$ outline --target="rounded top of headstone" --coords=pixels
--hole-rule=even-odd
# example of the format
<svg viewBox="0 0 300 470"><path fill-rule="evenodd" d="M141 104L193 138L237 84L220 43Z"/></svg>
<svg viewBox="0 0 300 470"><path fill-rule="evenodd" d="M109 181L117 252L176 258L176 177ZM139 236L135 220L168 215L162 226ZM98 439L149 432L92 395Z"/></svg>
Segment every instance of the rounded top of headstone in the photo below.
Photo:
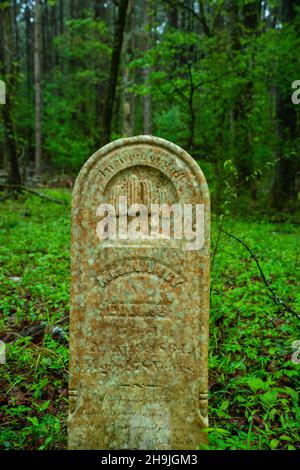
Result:
<svg viewBox="0 0 300 470"><path fill-rule="evenodd" d="M127 147L135 148L148 146L153 149L161 149L172 155L177 156L182 162L184 164L188 166L196 178L201 188L202 197L207 201L209 201L209 192L205 177L199 165L185 150L173 143L161 138L150 135L140 135L132 137L118 139L102 147L93 154L85 163L79 173L74 186L73 197L80 191L81 182L85 180L90 171L93 169L98 162L110 154Z"/></svg>

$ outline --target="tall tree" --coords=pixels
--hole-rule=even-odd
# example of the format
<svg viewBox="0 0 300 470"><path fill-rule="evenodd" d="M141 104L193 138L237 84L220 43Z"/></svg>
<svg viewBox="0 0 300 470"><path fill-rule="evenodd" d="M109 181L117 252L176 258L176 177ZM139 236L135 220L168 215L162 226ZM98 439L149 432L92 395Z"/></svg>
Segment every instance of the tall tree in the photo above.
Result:
<svg viewBox="0 0 300 470"><path fill-rule="evenodd" d="M25 29L26 39L26 68L27 88L27 92L29 98L31 90L32 82L32 75L33 63L31 49L32 51L32 28L31 15L30 4L29 0L27 0L24 12L25 23L26 27Z"/></svg>
<svg viewBox="0 0 300 470"><path fill-rule="evenodd" d="M9 3L4 0L0 0L0 59L1 73L4 78L6 85L6 104L1 105L5 131L5 137L10 163L10 182L13 184L20 184L21 180L18 159L18 154L15 129L13 119L13 106L12 97L15 90L15 85L16 69L14 60L14 44L13 31L11 19L11 7Z"/></svg>
<svg viewBox="0 0 300 470"><path fill-rule="evenodd" d="M123 119L122 132L124 136L130 136L134 134L135 114L135 108L136 102L134 93L130 89L131 86L135 78L135 71L128 66L133 59L136 46L136 14L134 0L129 1L127 16L128 16L128 24L124 36L124 43L123 47L124 51L122 65L122 69L123 111Z"/></svg>
<svg viewBox="0 0 300 470"><path fill-rule="evenodd" d="M143 101L143 114L144 130L144 134L152 134L152 109L151 94L148 92L144 94ZM144 0L143 17L143 49L145 53L149 46L150 29L149 12L149 0ZM145 64L143 71L143 75L144 83L145 87L149 86L150 68L148 64Z"/></svg>
<svg viewBox="0 0 300 470"><path fill-rule="evenodd" d="M16 0L13 0L13 6L11 9L13 28L14 46L16 57L16 59L19 60L19 30L17 18L18 14L18 5Z"/></svg>
<svg viewBox="0 0 300 470"><path fill-rule="evenodd" d="M41 99L41 34L41 7L40 0L35 0L35 15L34 38L34 77L35 99L35 172L38 176L41 171L41 159L42 145L41 122L41 108L42 104Z"/></svg>
<svg viewBox="0 0 300 470"><path fill-rule="evenodd" d="M94 5L94 16L95 20L104 20L105 18L105 11L106 13L105 4L105 0L95 0Z"/></svg>
<svg viewBox="0 0 300 470"><path fill-rule="evenodd" d="M118 77L119 67L125 27L127 11L129 0L120 0L119 3L114 35L113 49L112 51L109 75L105 98L102 120L102 125L100 141L101 145L103 145L109 142L111 135L112 120Z"/></svg>
<svg viewBox="0 0 300 470"><path fill-rule="evenodd" d="M63 34L64 30L64 0L60 0L59 5L59 31L61 35Z"/></svg>

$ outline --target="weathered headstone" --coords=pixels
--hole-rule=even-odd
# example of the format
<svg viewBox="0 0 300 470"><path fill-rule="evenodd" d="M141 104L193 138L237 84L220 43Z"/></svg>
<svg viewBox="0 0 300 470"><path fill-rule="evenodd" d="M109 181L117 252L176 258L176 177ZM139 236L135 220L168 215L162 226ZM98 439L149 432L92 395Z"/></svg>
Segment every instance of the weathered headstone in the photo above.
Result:
<svg viewBox="0 0 300 470"><path fill-rule="evenodd" d="M209 299L209 247L210 213L208 188L202 172L197 164L184 150L162 139L149 136L140 136L116 141L100 149L86 162L76 181L73 196L72 221L72 278L70 334L70 409L68 428L70 449L197 449L201 443L206 442L206 434L200 431L207 426L208 367L207 363ZM142 223L136 230L140 234L134 239L117 231L121 224L129 225L144 207L150 211L144 220L148 221L158 204L163 204L165 208L177 204L177 208L193 205L193 212L183 209L189 228L178 229L175 236L175 212L170 211L171 236L166 238L164 228L168 228L168 213L163 213L151 223L155 233L152 237ZM203 221L204 234L198 230L197 243L192 240L198 219ZM118 201L126 198L131 210L124 215ZM115 207L115 222L109 210L111 206Z"/></svg>

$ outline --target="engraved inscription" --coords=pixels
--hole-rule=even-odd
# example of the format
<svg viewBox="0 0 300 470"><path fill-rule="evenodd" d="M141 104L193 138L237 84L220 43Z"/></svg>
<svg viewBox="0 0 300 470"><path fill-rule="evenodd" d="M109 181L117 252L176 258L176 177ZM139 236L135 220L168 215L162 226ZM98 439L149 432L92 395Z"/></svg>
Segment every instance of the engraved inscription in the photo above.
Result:
<svg viewBox="0 0 300 470"><path fill-rule="evenodd" d="M182 277L181 277L172 270L166 266L158 262L153 259L146 259L143 258L139 259L130 259L126 260L126 263L120 264L119 262L118 266L114 266L104 273L97 277L97 279L101 287L104 287L115 279L121 276L132 273L142 273L140 272L151 274L159 277L163 279L174 287L184 282Z"/></svg>
<svg viewBox="0 0 300 470"><path fill-rule="evenodd" d="M103 314L104 316L121 317L135 317L133 318L142 317L155 317L164 318L169 314L169 309L164 305L155 304L153 305L131 304L119 304L108 304L107 308L105 309Z"/></svg>

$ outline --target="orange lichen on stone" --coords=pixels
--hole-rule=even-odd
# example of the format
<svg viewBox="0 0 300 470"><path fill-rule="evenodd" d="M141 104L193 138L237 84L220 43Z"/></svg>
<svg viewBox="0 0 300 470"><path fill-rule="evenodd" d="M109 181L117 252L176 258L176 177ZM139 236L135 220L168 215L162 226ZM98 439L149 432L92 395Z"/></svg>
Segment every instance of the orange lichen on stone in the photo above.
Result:
<svg viewBox="0 0 300 470"><path fill-rule="evenodd" d="M70 410L68 422L69 449L197 449L201 443L207 443L207 435L201 431L207 426L208 352L210 203L207 185L203 174L196 162L182 149L165 140L149 136L140 136L127 139L120 139L98 150L85 164L78 176L73 193L71 264L72 277L70 333ZM99 204L114 202L119 195L128 196L133 203L141 202L147 206L162 201L167 204L204 204L204 245L198 250L185 250L185 240L115 240L101 241L96 235L97 219L96 212Z"/></svg>

